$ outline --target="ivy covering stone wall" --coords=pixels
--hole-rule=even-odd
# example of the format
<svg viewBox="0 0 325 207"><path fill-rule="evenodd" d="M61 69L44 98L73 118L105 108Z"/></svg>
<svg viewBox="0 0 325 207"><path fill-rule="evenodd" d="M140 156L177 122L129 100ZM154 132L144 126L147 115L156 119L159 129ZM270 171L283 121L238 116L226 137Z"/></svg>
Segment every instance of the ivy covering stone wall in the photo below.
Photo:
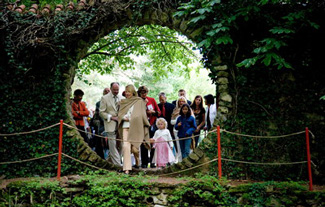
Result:
<svg viewBox="0 0 325 207"><path fill-rule="evenodd" d="M131 177L118 175L114 173L102 175L74 176L62 177L61 182L45 179L39 179L35 178L28 181L16 181L9 184L0 190L0 205L10 206L17 204L25 206L238 206L246 205L251 206L321 206L325 205L325 191L320 191L310 192L306 189L306 185L302 183L290 182L271 182L236 185L222 181L218 181L215 177L198 175L194 178L170 179L166 182L161 182L163 178L143 176L139 176Z"/></svg>

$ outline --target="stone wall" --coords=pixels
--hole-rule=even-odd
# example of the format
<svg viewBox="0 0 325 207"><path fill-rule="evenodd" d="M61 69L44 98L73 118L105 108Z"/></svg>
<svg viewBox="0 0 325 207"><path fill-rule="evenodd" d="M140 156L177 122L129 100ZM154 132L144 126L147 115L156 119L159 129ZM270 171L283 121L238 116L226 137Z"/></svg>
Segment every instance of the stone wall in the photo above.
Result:
<svg viewBox="0 0 325 207"><path fill-rule="evenodd" d="M99 175L89 178L77 176L71 176L63 177L59 183L52 180L37 179L26 181L19 181L13 182L1 189L0 205L8 205L19 204L21 206L85 206L93 206L97 204L109 206L114 201L116 205L145 206L231 206L243 205L254 206L325 206L325 191L319 191L313 192L307 190L307 186L288 182L277 183L273 182L269 183L248 183L240 185L224 181L220 182L212 177L208 177L192 179L168 179L153 177L136 177L120 176L119 180L116 179L117 175ZM133 189L125 189L125 185L129 188L134 188L134 193L140 196L120 194L120 192ZM123 204L125 197L131 199ZM138 183L134 186L130 185L130 182ZM117 192L111 192L114 187ZM95 180L101 180L95 184ZM110 194L116 195L110 198Z"/></svg>

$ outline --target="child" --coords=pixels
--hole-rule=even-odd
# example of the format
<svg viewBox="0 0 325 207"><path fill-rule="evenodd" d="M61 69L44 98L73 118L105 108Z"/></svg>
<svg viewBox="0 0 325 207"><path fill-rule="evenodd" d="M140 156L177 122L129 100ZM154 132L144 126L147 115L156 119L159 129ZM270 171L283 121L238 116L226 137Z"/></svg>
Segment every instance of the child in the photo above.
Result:
<svg viewBox="0 0 325 207"><path fill-rule="evenodd" d="M179 139L187 137L189 139L185 139L179 140L183 160L186 156L187 158L190 152L190 147L192 139L191 138L192 135L196 129L197 128L195 119L191 114L191 110L189 105L187 104L183 104L180 110L180 116L178 117L175 125L175 129L178 130L178 137Z"/></svg>
<svg viewBox="0 0 325 207"><path fill-rule="evenodd" d="M155 148L155 151L152 162L156 163L157 167L165 167L167 163L171 163L175 162L175 158L173 153L172 150L174 146L173 143L172 138L168 129L167 128L167 121L163 118L158 118L156 122L156 123L158 130L156 130L154 135L152 139L150 139L151 143L153 143L153 148Z"/></svg>

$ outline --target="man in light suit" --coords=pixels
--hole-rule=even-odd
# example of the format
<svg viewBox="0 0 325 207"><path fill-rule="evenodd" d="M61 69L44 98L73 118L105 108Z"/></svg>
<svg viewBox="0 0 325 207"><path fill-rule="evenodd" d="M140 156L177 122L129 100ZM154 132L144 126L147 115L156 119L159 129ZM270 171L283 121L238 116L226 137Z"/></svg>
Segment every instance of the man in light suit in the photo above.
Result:
<svg viewBox="0 0 325 207"><path fill-rule="evenodd" d="M119 83L115 82L112 82L110 88L111 92L102 97L101 99L99 111L100 115L104 121L104 126L106 135L109 139L108 141L109 147L110 157L112 161L115 165L117 165L121 166L121 156L118 149L117 148L116 143L117 125L118 119L119 103L124 97L120 95L119 94Z"/></svg>

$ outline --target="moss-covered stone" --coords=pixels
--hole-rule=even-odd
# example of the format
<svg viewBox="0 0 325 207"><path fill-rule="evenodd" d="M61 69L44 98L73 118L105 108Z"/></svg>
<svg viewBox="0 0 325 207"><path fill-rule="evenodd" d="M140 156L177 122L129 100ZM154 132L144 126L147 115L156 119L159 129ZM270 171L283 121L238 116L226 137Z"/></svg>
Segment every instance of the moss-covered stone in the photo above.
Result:
<svg viewBox="0 0 325 207"><path fill-rule="evenodd" d="M185 158L185 160L184 158L182 162L186 165L185 166L189 168L193 167L193 163L191 162L189 158Z"/></svg>
<svg viewBox="0 0 325 207"><path fill-rule="evenodd" d="M194 149L193 152L195 154L200 158L203 156L204 156L204 151L199 147L198 147Z"/></svg>
<svg viewBox="0 0 325 207"><path fill-rule="evenodd" d="M195 153L191 153L189 156L190 159L195 162L199 160L200 159Z"/></svg>

